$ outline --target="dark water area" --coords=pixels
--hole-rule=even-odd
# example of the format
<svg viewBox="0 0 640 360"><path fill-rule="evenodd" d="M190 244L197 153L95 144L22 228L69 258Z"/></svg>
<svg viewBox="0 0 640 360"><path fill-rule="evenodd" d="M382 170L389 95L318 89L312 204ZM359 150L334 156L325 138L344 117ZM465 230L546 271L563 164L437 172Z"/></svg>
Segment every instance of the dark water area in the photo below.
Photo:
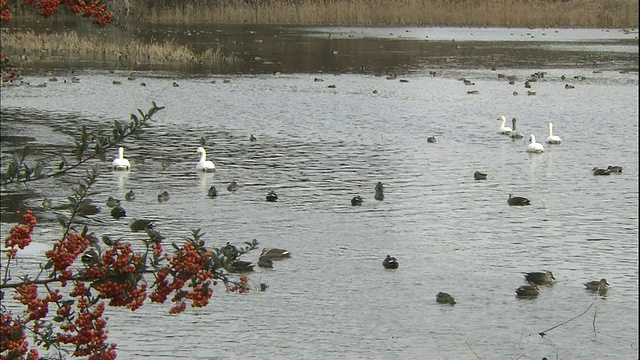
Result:
<svg viewBox="0 0 640 360"><path fill-rule="evenodd" d="M427 67L435 70L473 68L479 69L502 68L577 68L587 66L603 70L638 71L638 46L637 33L623 34L620 30L532 29L432 28L334 28L258 25L193 25L178 27L173 26L131 25L124 29L110 27L98 30L71 20L52 23L14 24L15 28L47 32L79 29L80 33L98 32L111 41L124 44L133 38L147 44L169 41L189 46L197 53L220 47L226 55L235 54L240 61L220 67L212 68L195 64L180 64L160 65L123 60L116 62L88 57L83 58L63 56L57 61L32 59L29 68L35 70L101 69L106 70L157 71L167 70L193 76L216 73L233 74L308 73L324 72L328 73L405 74ZM580 47L571 47L571 41L580 43ZM577 31L581 32L577 39L572 34Z"/></svg>

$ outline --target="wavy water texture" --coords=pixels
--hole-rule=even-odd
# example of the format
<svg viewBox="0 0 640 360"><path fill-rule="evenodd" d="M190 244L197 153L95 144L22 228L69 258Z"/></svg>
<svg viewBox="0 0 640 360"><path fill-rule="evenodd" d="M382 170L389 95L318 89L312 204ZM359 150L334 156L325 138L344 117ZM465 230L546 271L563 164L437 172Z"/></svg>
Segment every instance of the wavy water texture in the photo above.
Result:
<svg viewBox="0 0 640 360"><path fill-rule="evenodd" d="M20 87L2 89L2 135L29 133L42 156L52 156L80 123L102 128L153 101L165 107L138 140L124 141L125 153L133 165L130 173L111 173L108 166L117 151L110 152L106 162L93 162L102 170L94 199L102 205L110 195L121 199L130 188L136 190L137 200L123 203L129 217L113 221L104 206L91 230L134 242L138 238L127 230L131 218L153 218L169 241L183 241L194 228L201 228L209 245L258 240L262 246L290 249L293 258L276 263L273 270L259 269L249 277L253 283L267 282L270 289L242 296L228 295L219 288L209 308L191 309L179 317L167 315L168 305L148 305L135 313L109 308L110 339L117 342L120 356L127 359L226 359L230 358L331 359L362 359L394 357L454 359L473 358L465 338L482 358L511 358L514 351L528 358L593 358L626 359L638 356L638 75L606 71L593 75L588 69L552 69L532 87L538 95L528 97L522 81L510 86L490 70L444 71L441 77L415 72L407 83L364 75L321 75L325 81L313 82L317 74L234 76L231 83L211 82L211 78L178 79L179 87L171 87L172 79L139 74L138 80L115 87L111 82L127 74L82 73L80 83L55 83L46 88ZM563 141L559 146L546 145L544 154L527 154L525 141L497 134L499 116L517 117L519 130L544 140L549 120ZM514 289L524 283L523 271L553 270L558 283L544 288L536 300L516 300ZM195 168L200 137L205 136L208 158L216 163L216 174L197 175ZM60 205L69 194L54 181L29 201L36 205L46 195ZM594 298L581 283L606 277L612 286L606 299ZM536 334L578 314L597 300L597 333L592 324L594 311L541 337ZM53 241L55 221L42 221L34 236L37 242ZM591 168L623 165L623 174L593 177ZM451 293L459 303L454 308L434 302L439 290ZM508 193L531 199L531 207L508 207ZM589 75L569 91L559 76ZM385 270L380 262L388 254L399 258L399 270ZM385 200L374 200L374 186L379 180L385 184ZM215 200L206 197L208 187L215 184L220 194ZM350 199L357 194L365 198L362 206L351 207ZM264 201L269 189L279 194L278 203ZM172 198L159 204L155 197L166 189ZM486 181L473 180L476 169L489 174ZM535 70L512 70L521 80ZM241 187L233 194L225 188L233 180ZM465 86L458 77L473 79L475 86ZM247 259L256 261L258 254L249 253ZM426 143L431 134L438 142ZM479 95L466 94L473 87ZM47 79L34 77L33 84Z"/></svg>

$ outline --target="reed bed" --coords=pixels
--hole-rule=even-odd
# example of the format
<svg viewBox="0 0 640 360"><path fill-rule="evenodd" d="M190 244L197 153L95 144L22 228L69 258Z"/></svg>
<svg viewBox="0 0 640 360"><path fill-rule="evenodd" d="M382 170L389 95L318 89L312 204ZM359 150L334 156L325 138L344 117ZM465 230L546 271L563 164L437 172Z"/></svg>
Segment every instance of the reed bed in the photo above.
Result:
<svg viewBox="0 0 640 360"><path fill-rule="evenodd" d="M638 28L638 0L440 0L239 0L215 1L197 0L182 2L178 5L146 7L145 3L138 3L136 7L141 21L162 24L190 24L197 23L238 24L242 23L267 24L370 26L414 25L423 26L475 26L498 27L569 27L614 28Z"/></svg>
<svg viewBox="0 0 640 360"><path fill-rule="evenodd" d="M2 45L3 51L14 54L19 55L22 60L51 61L59 61L63 59L90 59L116 63L123 66L140 65L169 65L182 66L195 65L216 68L235 63L239 60L237 54L233 53L225 55L220 48L209 48L200 53L195 52L190 46L180 45L170 41L158 43L146 43L133 39L121 43L109 41L96 36L81 36L74 32L50 33L41 33L4 30L2 34Z"/></svg>

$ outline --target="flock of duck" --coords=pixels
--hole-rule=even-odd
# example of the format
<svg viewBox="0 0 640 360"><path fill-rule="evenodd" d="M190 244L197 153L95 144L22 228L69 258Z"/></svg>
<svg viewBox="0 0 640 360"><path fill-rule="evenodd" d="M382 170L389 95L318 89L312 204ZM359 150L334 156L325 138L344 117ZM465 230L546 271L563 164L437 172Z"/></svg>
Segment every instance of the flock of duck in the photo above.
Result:
<svg viewBox="0 0 640 360"><path fill-rule="evenodd" d="M228 270L232 272L245 272L252 271L255 266L252 262L237 259L242 252L237 250L235 246L228 243L220 250L227 257ZM265 268L273 268L273 261L291 257L291 252L285 249L273 248L263 248L262 252L257 262L257 266ZM216 166L211 160L207 160L207 156L205 148L201 146L196 149L196 152L200 154L200 158L195 167L196 171L201 172L215 172ZM153 229L155 220L135 219L130 224L131 231L148 231L151 236L161 236ZM118 155L112 162L111 170L118 171L131 171L131 165L128 159L124 158L124 148L119 146ZM105 203L111 209L111 216L118 219L126 216L126 211L121 205L121 201L110 196ZM133 188L125 194L125 200L130 201L135 201L136 195ZM266 201L271 202L277 201L278 197L274 191L270 191L266 196ZM163 191L158 197L158 202L165 202L169 200L169 192ZM208 191L207 196L212 198L217 196L218 192L215 186L211 186ZM237 190L238 186L237 182L233 181L227 187L228 191L233 192ZM252 134L249 139L251 143L256 141L256 137ZM260 288L263 292L266 288L266 284L260 284Z"/></svg>

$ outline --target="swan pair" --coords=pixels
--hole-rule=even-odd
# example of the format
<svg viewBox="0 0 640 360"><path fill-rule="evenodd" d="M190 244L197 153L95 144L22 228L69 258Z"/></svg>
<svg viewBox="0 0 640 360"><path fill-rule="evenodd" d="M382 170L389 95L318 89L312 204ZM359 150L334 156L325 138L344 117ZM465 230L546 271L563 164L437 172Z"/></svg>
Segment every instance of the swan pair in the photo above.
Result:
<svg viewBox="0 0 640 360"><path fill-rule="evenodd" d="M508 135L512 138L516 139L523 138L524 134L520 131L516 129L516 118L512 118L512 124L513 128L507 127L505 126L506 122L506 116L502 116L497 120L501 120L501 125L498 131L499 134Z"/></svg>
<svg viewBox="0 0 640 360"><path fill-rule="evenodd" d="M530 135L530 143L527 147L527 152L540 153L544 151L543 145L536 142L534 134ZM561 144L562 141L560 137L556 135L553 135L553 123L549 121L548 125L549 131L549 135L546 139L546 143L551 144Z"/></svg>
<svg viewBox="0 0 640 360"><path fill-rule="evenodd" d="M131 166L129 160L124 157L124 147L119 147L118 153L118 157L113 160L112 165L113 170L118 171L131 171ZM198 147L197 152L201 153L200 161L197 163L196 168L199 171L206 172L210 172L215 171L215 166L212 161L206 160L206 150L202 147Z"/></svg>

